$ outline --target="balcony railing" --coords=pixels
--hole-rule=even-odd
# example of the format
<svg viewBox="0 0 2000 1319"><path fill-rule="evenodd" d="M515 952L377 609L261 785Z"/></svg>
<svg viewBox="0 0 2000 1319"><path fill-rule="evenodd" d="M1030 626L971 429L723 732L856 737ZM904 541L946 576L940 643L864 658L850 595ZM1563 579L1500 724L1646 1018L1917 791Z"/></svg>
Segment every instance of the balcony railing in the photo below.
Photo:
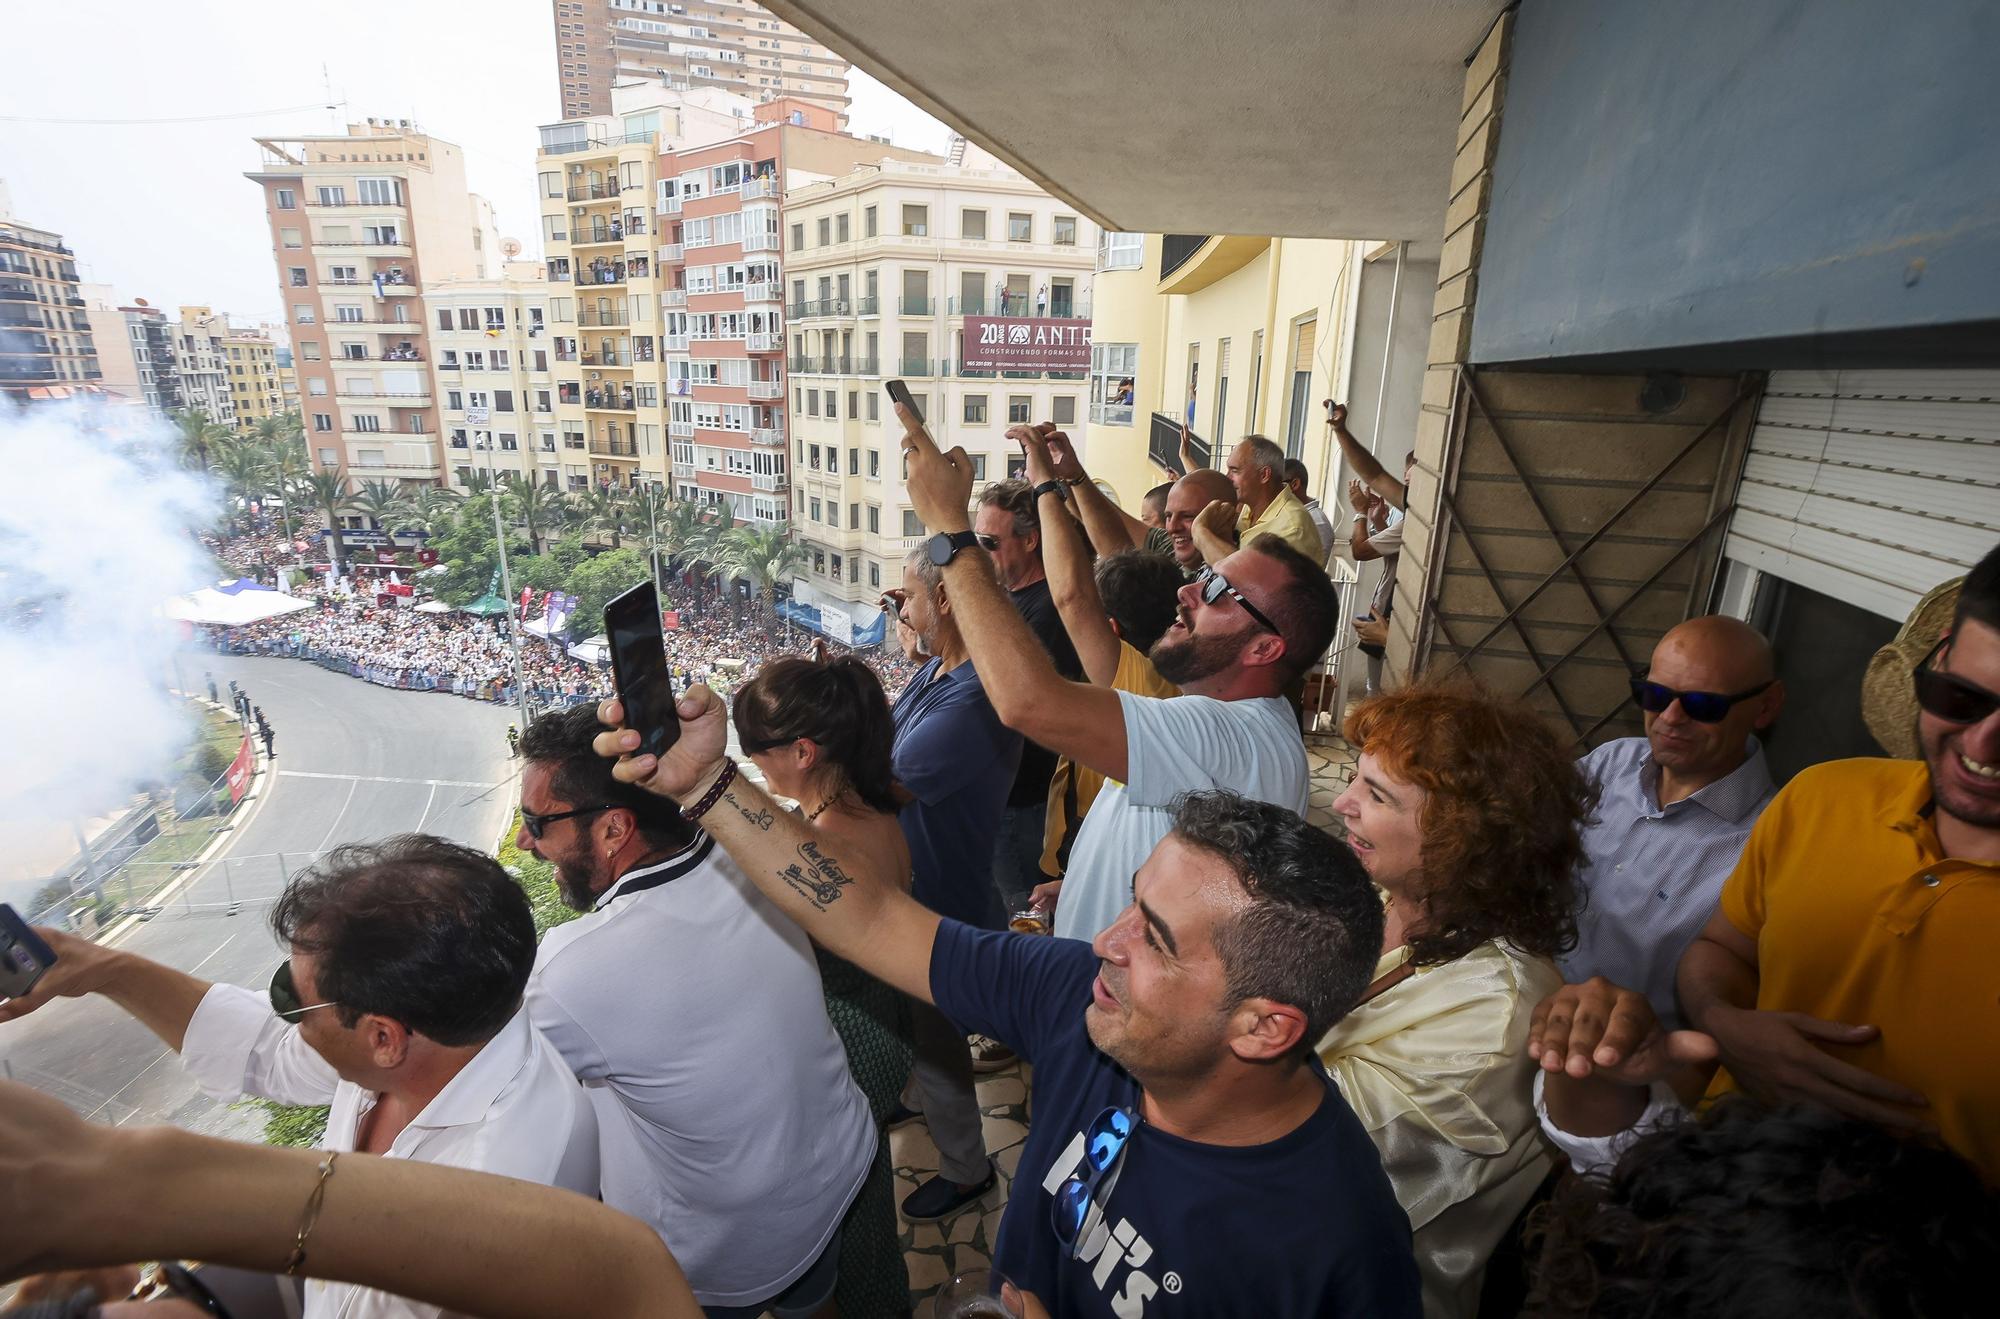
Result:
<svg viewBox="0 0 2000 1319"><path fill-rule="evenodd" d="M593 391L586 391L584 397L584 406L590 410L633 411L637 408L633 395L615 395L607 392Z"/></svg>
<svg viewBox="0 0 2000 1319"><path fill-rule="evenodd" d="M384 430L368 430L351 426L342 428L343 433L353 435L364 435L387 441L402 439L429 437L437 433L435 428Z"/></svg>
<svg viewBox="0 0 2000 1319"><path fill-rule="evenodd" d="M852 299L842 298L831 298L794 304L788 313L795 319L838 316L843 317L854 315Z"/></svg>
<svg viewBox="0 0 2000 1319"><path fill-rule="evenodd" d="M387 401L390 406L428 406L431 396L429 391L384 391L351 388L336 389L336 397L345 400Z"/></svg>
<svg viewBox="0 0 2000 1319"><path fill-rule="evenodd" d="M742 294L746 302L776 302L782 300L782 289L777 283L770 281L751 281L742 286Z"/></svg>
<svg viewBox="0 0 2000 1319"><path fill-rule="evenodd" d="M669 289L662 293L662 305L666 307L683 307L687 305L688 293L686 289Z"/></svg>
<svg viewBox="0 0 2000 1319"><path fill-rule="evenodd" d="M916 298L905 296L898 300L900 314L907 316L933 315L935 307L935 298Z"/></svg>
<svg viewBox="0 0 2000 1319"><path fill-rule="evenodd" d="M676 195L659 200L656 206L656 213L663 215L678 214L682 212L683 204L680 196Z"/></svg>
<svg viewBox="0 0 2000 1319"><path fill-rule="evenodd" d="M918 359L902 358L899 363L899 375L903 377L929 377L935 374L938 363L931 359Z"/></svg>
<svg viewBox="0 0 2000 1319"><path fill-rule="evenodd" d="M615 184L607 183L584 183L570 186L566 192L566 199L570 201L590 201L611 198L615 199L619 194L619 190Z"/></svg>
<svg viewBox="0 0 2000 1319"><path fill-rule="evenodd" d="M775 252L780 250L778 234L758 232L744 235L741 241L741 247L744 252L769 251Z"/></svg>
<svg viewBox="0 0 2000 1319"><path fill-rule="evenodd" d="M570 240L573 245L590 245L614 243L621 243L624 239L625 235L622 225L594 226L587 232L581 229L576 230L572 235Z"/></svg>
<svg viewBox="0 0 2000 1319"><path fill-rule="evenodd" d="M754 353L779 351L783 346L781 334L773 332L753 332L744 335L746 351Z"/></svg>
<svg viewBox="0 0 2000 1319"><path fill-rule="evenodd" d="M675 352L684 353L688 351L689 336L685 333L678 334L665 334L661 336L662 352Z"/></svg>
<svg viewBox="0 0 2000 1319"><path fill-rule="evenodd" d="M623 309L607 309L585 308L579 312L579 324L586 327L621 327L629 324L629 313Z"/></svg>
<svg viewBox="0 0 2000 1319"><path fill-rule="evenodd" d="M632 353L621 351L595 353L585 352L580 355L582 364L588 366L621 367L630 367L634 361Z"/></svg>
<svg viewBox="0 0 2000 1319"><path fill-rule="evenodd" d="M680 243L661 244L657 250L658 259L662 264L679 263L683 260L685 244Z"/></svg>
<svg viewBox="0 0 2000 1319"><path fill-rule="evenodd" d="M626 269L622 264L587 268L577 268L573 275L573 282L580 286L600 286L621 285L626 282Z"/></svg>
<svg viewBox="0 0 2000 1319"><path fill-rule="evenodd" d="M780 196L782 190L774 177L760 177L747 180L741 185L740 194L743 199Z"/></svg>
<svg viewBox="0 0 2000 1319"><path fill-rule="evenodd" d="M634 458L638 457L636 442L627 440L608 440L592 439L589 443L589 452L595 456L626 458Z"/></svg>
<svg viewBox="0 0 2000 1319"><path fill-rule="evenodd" d="M695 427L692 422L670 421L668 425L668 433L670 438L691 439L695 433Z"/></svg>
<svg viewBox="0 0 2000 1319"><path fill-rule="evenodd" d="M748 396L753 399L777 399L783 397L783 385L781 381L752 379L748 382L747 389Z"/></svg>
<svg viewBox="0 0 2000 1319"><path fill-rule="evenodd" d="M775 491L788 488L788 480L785 474L759 473L753 473L750 478L754 489L766 491Z"/></svg>
<svg viewBox="0 0 2000 1319"><path fill-rule="evenodd" d="M858 299L856 303L856 314L865 317L879 316L880 312L880 297L870 295Z"/></svg>
<svg viewBox="0 0 2000 1319"><path fill-rule="evenodd" d="M753 444L770 446L783 444L783 433L781 429L772 427L751 428L749 432L750 439Z"/></svg>

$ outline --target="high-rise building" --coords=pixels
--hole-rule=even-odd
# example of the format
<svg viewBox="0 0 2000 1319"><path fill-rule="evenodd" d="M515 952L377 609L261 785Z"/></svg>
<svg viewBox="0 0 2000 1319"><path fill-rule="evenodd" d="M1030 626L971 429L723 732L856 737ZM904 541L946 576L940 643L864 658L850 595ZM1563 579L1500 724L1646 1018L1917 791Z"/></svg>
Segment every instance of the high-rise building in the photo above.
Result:
<svg viewBox="0 0 2000 1319"><path fill-rule="evenodd" d="M835 112L843 125L849 101L846 83L848 63L805 33L748 0L552 0L563 117L578 118L612 113L611 87L638 81L680 89L714 88L744 96L755 103L793 96Z"/></svg>
<svg viewBox="0 0 2000 1319"><path fill-rule="evenodd" d="M286 305L311 462L317 470L343 470L353 479L438 483L447 475L434 406L437 385L424 351L425 325L421 294L430 281L482 277L497 248L490 205L467 190L462 149L398 119L348 125L347 133L290 139L258 138L264 165L246 176L263 188L281 297Z"/></svg>
<svg viewBox="0 0 2000 1319"><path fill-rule="evenodd" d="M1089 319L1097 227L1023 177L977 151L968 166L885 162L787 192L784 218L794 479L790 520L811 557L803 578L822 607L844 601L858 628L873 621L873 602L900 577L902 558L926 535L903 486L897 423L882 390L885 379L904 377L941 445L964 445L981 483L1015 474L1023 460L1004 432L1012 424L1053 420L1086 449L1088 371L998 371L964 366L967 316L1075 322L1080 345Z"/></svg>
<svg viewBox="0 0 2000 1319"><path fill-rule="evenodd" d="M234 428L236 424L235 403L228 381L222 339L231 331L226 318L207 307L182 306L180 310L180 323L176 338L177 365L186 406L204 412L210 420Z"/></svg>
<svg viewBox="0 0 2000 1319"><path fill-rule="evenodd" d="M548 327L549 288L539 262L507 261L498 278L437 281L425 287L424 302L429 324L427 337L441 391L438 403L451 485L464 491L476 471L496 476L520 475L551 488L587 488L591 469L580 438L560 449L555 409L554 342Z"/></svg>
<svg viewBox="0 0 2000 1319"><path fill-rule="evenodd" d="M188 403L181 385L178 348L179 323L169 318L163 310L138 299L134 304L120 307L138 374L141 396L148 407L161 418Z"/></svg>
<svg viewBox="0 0 2000 1319"><path fill-rule="evenodd" d="M135 350L134 338L128 328L126 315L117 303L112 285L80 282L78 289L86 304L84 311L89 323L102 374L99 384L107 392L135 402L144 402L145 395Z"/></svg>
<svg viewBox="0 0 2000 1319"><path fill-rule="evenodd" d="M235 411L235 423L239 431L248 432L254 429L258 421L277 416L286 411L275 345L262 331L232 328L222 336L221 344L227 381Z"/></svg>
<svg viewBox="0 0 2000 1319"><path fill-rule="evenodd" d="M14 220L5 186L0 183L0 393L17 397L46 397L96 389L102 373L71 249L63 244L61 235Z"/></svg>

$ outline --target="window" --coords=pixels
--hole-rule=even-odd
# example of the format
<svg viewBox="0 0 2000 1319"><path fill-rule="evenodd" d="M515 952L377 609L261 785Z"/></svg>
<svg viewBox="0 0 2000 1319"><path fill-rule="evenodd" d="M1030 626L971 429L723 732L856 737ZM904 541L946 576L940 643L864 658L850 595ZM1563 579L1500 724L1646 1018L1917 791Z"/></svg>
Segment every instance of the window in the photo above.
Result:
<svg viewBox="0 0 2000 1319"><path fill-rule="evenodd" d="M863 237L876 237L878 232L877 207L868 205L863 212Z"/></svg>
<svg viewBox="0 0 2000 1319"><path fill-rule="evenodd" d="M791 250L798 251L803 250L805 246L804 235L806 230L802 221L790 225L790 244Z"/></svg>
<svg viewBox="0 0 2000 1319"><path fill-rule="evenodd" d="M1117 233L1108 231L1100 233L1096 266L1096 271L1126 270L1139 269L1143 263L1143 253L1145 237L1143 233Z"/></svg>
<svg viewBox="0 0 2000 1319"><path fill-rule="evenodd" d="M513 390L495 390L494 395L493 406L495 411L502 412L511 412L515 411Z"/></svg>
<svg viewBox="0 0 2000 1319"><path fill-rule="evenodd" d="M983 210L972 210L968 209L961 212L961 239L984 240L987 236L987 213Z"/></svg>
<svg viewBox="0 0 2000 1319"><path fill-rule="evenodd" d="M447 308L440 308L437 312L438 329L449 331L453 328L452 311Z"/></svg>
<svg viewBox="0 0 2000 1319"><path fill-rule="evenodd" d="M835 501L829 500L825 506L825 520L827 525L838 528L839 524L839 504Z"/></svg>
<svg viewBox="0 0 2000 1319"><path fill-rule="evenodd" d="M848 453L848 475L859 475L860 471L861 451L857 448L849 448Z"/></svg>
<svg viewBox="0 0 2000 1319"><path fill-rule="evenodd" d="M1212 433L1219 441L1228 428L1227 421L1227 404L1229 384L1228 376L1231 356L1231 339L1223 338L1219 342L1216 372L1216 382Z"/></svg>
<svg viewBox="0 0 2000 1319"><path fill-rule="evenodd" d="M316 342L307 341L299 343L300 358L304 361L321 361L321 346Z"/></svg>
<svg viewBox="0 0 2000 1319"><path fill-rule="evenodd" d="M323 207L336 207L345 205L345 187L322 185L317 188L318 204Z"/></svg>
<svg viewBox="0 0 2000 1319"><path fill-rule="evenodd" d="M314 432L326 433L334 430L333 419L330 414L320 413L313 413Z"/></svg>
<svg viewBox="0 0 2000 1319"><path fill-rule="evenodd" d="M313 308L308 304L296 304L293 309L295 323L303 325L317 323Z"/></svg>
<svg viewBox="0 0 2000 1319"><path fill-rule="evenodd" d="M817 219L815 229L816 245L821 247L831 244L831 218L823 216Z"/></svg>
<svg viewBox="0 0 2000 1319"><path fill-rule="evenodd" d="M840 578L842 571L842 557L839 553L830 554L830 575L836 579Z"/></svg>
<svg viewBox="0 0 2000 1319"><path fill-rule="evenodd" d="M902 513L902 536L907 537L917 537L925 534L925 529L921 521L913 510L905 509Z"/></svg>
<svg viewBox="0 0 2000 1319"><path fill-rule="evenodd" d="M295 228L280 228L281 245L287 249L299 249L302 245L301 231Z"/></svg>
<svg viewBox="0 0 2000 1319"><path fill-rule="evenodd" d="M873 478L879 477L879 451L871 450L868 453L868 477Z"/></svg>
<svg viewBox="0 0 2000 1319"><path fill-rule="evenodd" d="M1008 404L1008 417L1010 424L1026 423L1031 421L1033 399L1029 396L1011 395Z"/></svg>
<svg viewBox="0 0 2000 1319"><path fill-rule="evenodd" d="M1133 405L1138 359L1138 345L1134 343L1114 343L1098 342L1093 345L1091 397L1091 423L1127 426L1133 425Z"/></svg>
<svg viewBox="0 0 2000 1319"><path fill-rule="evenodd" d="M286 210L296 209L296 194L293 189L285 188L280 188L275 190L277 209Z"/></svg>
<svg viewBox="0 0 2000 1319"><path fill-rule="evenodd" d="M852 421L859 418L859 390L850 390L848 396L847 418Z"/></svg>
<svg viewBox="0 0 2000 1319"><path fill-rule="evenodd" d="M1059 426L1075 424L1076 419L1076 398L1072 395L1057 395L1052 400L1052 421Z"/></svg>
<svg viewBox="0 0 2000 1319"><path fill-rule="evenodd" d="M972 456L973 470L973 478L976 483L987 481L987 455L981 454Z"/></svg>
<svg viewBox="0 0 2000 1319"><path fill-rule="evenodd" d="M983 394L968 394L963 397L963 412L962 419L965 424L984 424L988 421L987 396Z"/></svg>
<svg viewBox="0 0 2000 1319"><path fill-rule="evenodd" d="M848 506L848 521L847 526L851 529L857 529L861 524L861 504L851 502Z"/></svg>
<svg viewBox="0 0 2000 1319"><path fill-rule="evenodd" d="M1030 213L1010 212L1008 218L1008 242L1030 242L1032 233L1032 217Z"/></svg>
<svg viewBox="0 0 2000 1319"><path fill-rule="evenodd" d="M809 502L811 521L822 521L823 508L821 499L817 497L812 497Z"/></svg>
<svg viewBox="0 0 2000 1319"><path fill-rule="evenodd" d="M881 586L880 573L880 564L870 561L868 565L869 581L872 588Z"/></svg>
<svg viewBox="0 0 2000 1319"><path fill-rule="evenodd" d="M1053 244L1060 246L1077 246L1077 222L1075 216L1058 215L1053 218Z"/></svg>
<svg viewBox="0 0 2000 1319"><path fill-rule="evenodd" d="M842 213L835 218L835 243L845 243L851 240L851 224L849 215Z"/></svg>
<svg viewBox="0 0 2000 1319"><path fill-rule="evenodd" d="M1294 348L1291 365L1291 392L1288 417L1286 451L1288 457L1302 457L1307 417L1309 409L1316 328L1316 317L1299 322L1294 328Z"/></svg>
<svg viewBox="0 0 2000 1319"><path fill-rule="evenodd" d="M928 236L928 206L918 204L904 204L901 211L902 221L901 233L906 236Z"/></svg>
<svg viewBox="0 0 2000 1319"><path fill-rule="evenodd" d="M290 287L307 287L307 269L295 267L288 270Z"/></svg>
<svg viewBox="0 0 2000 1319"><path fill-rule="evenodd" d="M548 198L561 198L564 193L560 172L551 171L539 173L538 177L541 189L541 196Z"/></svg>
<svg viewBox="0 0 2000 1319"><path fill-rule="evenodd" d="M871 390L866 394L866 421L879 422L880 396ZM872 469L872 462L870 476L877 474Z"/></svg>
<svg viewBox="0 0 2000 1319"><path fill-rule="evenodd" d="M328 392L327 381L322 378L310 378L308 382L308 394L314 396L325 396Z"/></svg>
<svg viewBox="0 0 2000 1319"><path fill-rule="evenodd" d="M402 198L399 180L392 178L362 178L357 181L361 203L365 205L400 205Z"/></svg>
<svg viewBox="0 0 2000 1319"><path fill-rule="evenodd" d="M871 504L867 508L867 530L871 533L880 533L880 506Z"/></svg>

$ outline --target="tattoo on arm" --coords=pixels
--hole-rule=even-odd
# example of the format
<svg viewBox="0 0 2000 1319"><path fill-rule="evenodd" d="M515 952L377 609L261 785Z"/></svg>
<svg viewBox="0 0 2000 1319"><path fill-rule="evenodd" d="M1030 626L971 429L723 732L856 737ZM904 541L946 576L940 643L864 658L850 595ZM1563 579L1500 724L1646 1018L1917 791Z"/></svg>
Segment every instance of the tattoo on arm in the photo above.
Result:
<svg viewBox="0 0 2000 1319"><path fill-rule="evenodd" d="M776 818L769 809L750 810L741 803L733 793L725 793L725 798L747 822L762 831L769 832Z"/></svg>
<svg viewBox="0 0 2000 1319"><path fill-rule="evenodd" d="M842 896L842 890L854 881L836 859L824 853L816 841L808 840L797 849L802 862L790 863L778 873L790 886L817 909L823 911Z"/></svg>

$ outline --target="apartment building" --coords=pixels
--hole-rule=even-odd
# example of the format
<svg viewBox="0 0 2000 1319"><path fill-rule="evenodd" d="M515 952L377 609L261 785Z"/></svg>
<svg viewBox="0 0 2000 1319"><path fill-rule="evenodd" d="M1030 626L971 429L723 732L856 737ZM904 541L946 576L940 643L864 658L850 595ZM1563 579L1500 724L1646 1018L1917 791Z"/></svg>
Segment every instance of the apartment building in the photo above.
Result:
<svg viewBox="0 0 2000 1319"><path fill-rule="evenodd" d="M748 0L552 0L564 119L613 114L612 86L637 82L683 90L715 89L741 95L755 103L791 96L833 111L843 124L849 102L846 86L847 62L805 33Z"/></svg>
<svg viewBox="0 0 2000 1319"><path fill-rule="evenodd" d="M204 412L210 420L233 428L237 425L234 400L229 382L222 339L231 332L227 319L204 306L181 306L175 341L175 348L184 406Z"/></svg>
<svg viewBox="0 0 2000 1319"><path fill-rule="evenodd" d="M864 165L885 159L937 164L940 158L842 134L832 110L786 97L756 107L757 128L724 141L684 148L663 158L655 209L681 260L663 294L673 491L677 497L721 507L735 520L772 523L788 520L789 464L785 409L782 207L785 186L845 175Z"/></svg>
<svg viewBox="0 0 2000 1319"><path fill-rule="evenodd" d="M859 627L872 621L873 601L899 579L902 559L925 535L903 488L895 418L882 392L885 379L904 377L942 445L964 445L982 482L1016 473L1021 460L1004 433L1009 424L1054 419L1087 447L1087 372L991 371L964 366L967 315L1089 321L1097 227L1022 177L977 153L976 167L889 161L787 192L785 253L792 418L792 526L813 557L805 579L816 599L845 602Z"/></svg>
<svg viewBox="0 0 2000 1319"><path fill-rule="evenodd" d="M125 313L119 308L112 285L79 282L78 289L85 303L84 311L98 355L101 374L98 384L107 392L128 400L143 401L144 395L133 338L128 329Z"/></svg>
<svg viewBox="0 0 2000 1319"><path fill-rule="evenodd" d="M276 345L261 331L233 328L220 340L224 369L234 408L236 428L245 434L253 430L259 421L279 416L286 410L276 355Z"/></svg>
<svg viewBox="0 0 2000 1319"><path fill-rule="evenodd" d="M338 135L258 139L263 166L245 175L264 191L275 265L293 347L310 458L316 470L346 472L352 478L439 484L448 475L435 407L438 386L425 351L426 326L422 295L429 282L483 277L498 254L490 203L467 191L462 150L404 120L367 120Z"/></svg>
<svg viewBox="0 0 2000 1319"><path fill-rule="evenodd" d="M5 185L0 183L0 395L28 398L32 392L95 388L103 374L71 250L62 241L61 235L14 219Z"/></svg>
<svg viewBox="0 0 2000 1319"><path fill-rule="evenodd" d="M427 338L441 392L437 399L451 486L464 492L477 472L500 479L513 474L551 487L585 488L591 477L582 434L560 436L555 406L554 343L548 324L549 288L540 262L507 261L497 278L436 281L425 289L423 301L429 326Z"/></svg>
<svg viewBox="0 0 2000 1319"><path fill-rule="evenodd" d="M120 307L138 375L141 398L156 415L163 418L169 413L188 404L181 385L178 348L179 322L168 317L163 309L151 306L143 299L137 299L134 304Z"/></svg>

